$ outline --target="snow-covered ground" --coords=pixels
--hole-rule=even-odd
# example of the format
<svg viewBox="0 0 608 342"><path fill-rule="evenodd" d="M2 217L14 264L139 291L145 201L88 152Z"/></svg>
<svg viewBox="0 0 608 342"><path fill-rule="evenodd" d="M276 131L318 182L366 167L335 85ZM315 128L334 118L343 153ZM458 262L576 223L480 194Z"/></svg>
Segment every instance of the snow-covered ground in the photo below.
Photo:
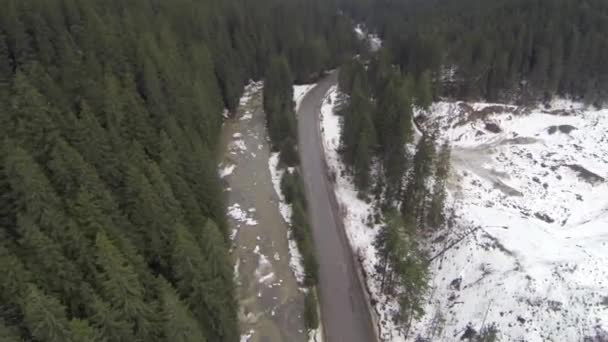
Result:
<svg viewBox="0 0 608 342"><path fill-rule="evenodd" d="M450 232L437 233L436 239L442 237L442 242L433 246L436 251L473 229L472 234L431 264L433 280L426 316L416 326L416 332L433 341L458 340L469 323L476 331L495 323L502 341L583 341L585 337L596 336L599 330L608 328L608 185L605 180L608 175L608 110L589 110L567 101L555 101L550 108L525 109L492 104L435 103L427 113L418 112L425 118L423 128L438 122L441 136L452 143L452 174L449 188L455 211L457 226Z"/></svg>
<svg viewBox="0 0 608 342"><path fill-rule="evenodd" d="M407 340L423 337L430 341L459 341L469 324L476 332L495 324L501 341L583 341L585 337L595 337L608 327L608 182L608 110L590 110L564 100L553 102L550 108L525 109L495 104L436 103L428 112L416 112L424 117L423 129L438 123L441 137L452 143L452 172L449 182L449 205L454 207L456 225L451 231L436 232L430 244L431 255L463 237L469 235L431 264L432 279L425 316L415 324ZM374 276L377 257L372 243L379 229L368 222L375 205L359 199L351 179L345 175L338 153L340 140L341 118L332 112L339 96L335 87L329 91L322 108L323 143L329 168L336 176L335 192L343 213L345 226L352 247L360 256L364 270L369 274L368 284L380 322L380 335L386 341L405 341L404 337L390 318L398 304L380 293L378 283Z"/></svg>
<svg viewBox="0 0 608 342"><path fill-rule="evenodd" d="M331 173L335 175L334 189L342 216L346 233L353 250L361 261L361 265L367 276L367 285L372 300L375 304L374 308L379 322L379 334L384 341L405 341L392 318L399 306L395 300L384 295L380 289L380 278L376 276L376 271L375 267L378 262L376 250L373 244L381 226L372 224L375 203L362 200L357 196L357 192L352 179L345 171L339 155L341 124L341 117L335 114L334 110L340 96L336 85L328 91L321 109L321 126L326 160Z"/></svg>

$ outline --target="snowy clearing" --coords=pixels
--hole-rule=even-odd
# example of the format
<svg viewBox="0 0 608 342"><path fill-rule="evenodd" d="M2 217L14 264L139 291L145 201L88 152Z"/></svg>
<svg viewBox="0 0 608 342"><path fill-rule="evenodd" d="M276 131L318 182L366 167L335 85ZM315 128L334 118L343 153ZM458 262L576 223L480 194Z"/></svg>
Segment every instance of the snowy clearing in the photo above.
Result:
<svg viewBox="0 0 608 342"><path fill-rule="evenodd" d="M608 328L608 183L608 110L586 110L579 104L561 100L552 102L551 107L530 109L495 104L435 103L427 113L417 111L424 128L438 122L441 136L452 143L452 176L449 184L458 225L452 232L435 234L445 242L433 247L438 250L471 229L476 231L431 265L433 274L432 291L426 310L427 314L416 326L417 333L435 340L446 341L458 338L469 323L477 332L484 326L495 324L503 341L581 341Z"/></svg>

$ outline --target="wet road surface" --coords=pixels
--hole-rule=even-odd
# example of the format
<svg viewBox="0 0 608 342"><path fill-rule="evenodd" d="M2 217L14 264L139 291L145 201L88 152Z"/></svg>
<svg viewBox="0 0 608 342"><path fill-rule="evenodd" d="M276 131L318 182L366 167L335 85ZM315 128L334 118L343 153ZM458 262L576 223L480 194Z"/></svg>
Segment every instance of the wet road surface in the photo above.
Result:
<svg viewBox="0 0 608 342"><path fill-rule="evenodd" d="M328 178L324 158L320 128L320 110L324 97L331 86L337 84L337 71L319 81L318 85L308 92L302 101L298 111L298 131L299 149L313 229L313 234L319 266L319 287L321 310L326 342L371 342L376 341L371 319L362 287L357 275L353 259L333 195L333 187Z"/></svg>

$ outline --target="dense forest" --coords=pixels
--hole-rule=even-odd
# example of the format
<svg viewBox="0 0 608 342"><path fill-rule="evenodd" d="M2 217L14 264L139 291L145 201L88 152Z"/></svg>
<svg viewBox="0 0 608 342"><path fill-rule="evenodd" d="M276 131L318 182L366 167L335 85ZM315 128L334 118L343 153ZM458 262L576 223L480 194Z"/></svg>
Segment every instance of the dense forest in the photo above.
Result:
<svg viewBox="0 0 608 342"><path fill-rule="evenodd" d="M431 72L436 86L434 96L447 96L459 99L486 99L490 101L510 101L524 104L548 99L556 95L582 100L589 104L602 105L608 100L608 66L604 62L608 57L608 42L605 38L608 27L608 2L601 0L414 0L342 0L341 5L347 12L381 34L391 55L391 60L405 72L418 76L425 72Z"/></svg>
<svg viewBox="0 0 608 342"><path fill-rule="evenodd" d="M420 299L425 288L425 257L415 240L423 227L440 227L445 221L443 214L449 147L435 143L433 132L425 132L412 153L405 148L413 145L412 104L425 109L437 97L530 102L561 95L601 106L608 97L608 39L608 4L603 0L199 0L0 0L0 255L0 341L238 341L239 333L223 195L217 173L218 138L224 110L234 112L244 84L249 78L266 80L264 103L273 151L280 151L284 166L298 166L296 119L293 110L291 83L313 81L325 70L341 65L340 88L347 97L340 111L344 117L343 156L362 192L383 195L388 222L378 241L386 291L400 287L404 323L422 312ZM283 191L294 208L291 230L304 256L308 287L316 284L316 268L301 178L296 169L282 180ZM350 16L382 35L386 47L374 56L350 59L359 50ZM306 306L313 307L315 294L310 290ZM311 328L319 318L307 317ZM385 177L373 177L375 169Z"/></svg>
<svg viewBox="0 0 608 342"><path fill-rule="evenodd" d="M384 217L381 230L375 242L379 255L378 273L383 291L395 297L400 302L400 309L395 318L401 322L406 336L413 320L422 315L428 288L428 263L435 257L426 253L425 242L430 234L451 224L448 216L446 182L449 175L450 145L437 139L435 128L416 134L414 124L414 111L428 109L435 99L502 101L532 106L558 96L581 100L590 105L602 106L608 102L608 66L603 62L608 56L608 2L599 0L343 0L340 7L383 39L382 49L364 53L342 65L339 78L340 102L337 113L342 116L341 156L362 198L375 199ZM496 332L493 327L472 336L480 340L494 340Z"/></svg>
<svg viewBox="0 0 608 342"><path fill-rule="evenodd" d="M234 111L245 80L262 77L278 54L292 71L290 80L306 81L317 76L319 70L335 66L351 54L356 45L350 20L339 14L333 1L231 0L120 0L2 0L0 16L0 299L0 341L238 341L237 313L222 190L216 172L219 131L223 110Z"/></svg>
<svg viewBox="0 0 608 342"><path fill-rule="evenodd" d="M379 254L377 272L381 277L382 290L396 297L400 304L400 311L396 318L403 323L406 331L413 320L423 314L423 305L427 287L429 257L421 246L424 236L436 229L442 228L445 223L446 180L449 173L450 146L445 143L440 144L436 137L436 132L425 132L415 140L412 109L414 105L425 107L431 102L431 82L428 74L424 74L417 80L389 63L384 53L380 52L369 61L351 60L342 67L339 79L339 89L342 95L337 114L342 115L341 156L351 174L361 197L375 199L385 219L375 244Z"/></svg>

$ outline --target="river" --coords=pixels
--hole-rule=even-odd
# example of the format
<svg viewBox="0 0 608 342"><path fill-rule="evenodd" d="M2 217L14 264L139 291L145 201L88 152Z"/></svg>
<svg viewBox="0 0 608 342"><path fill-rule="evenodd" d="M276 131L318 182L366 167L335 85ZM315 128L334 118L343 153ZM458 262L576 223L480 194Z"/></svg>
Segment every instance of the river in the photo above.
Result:
<svg viewBox="0 0 608 342"><path fill-rule="evenodd" d="M258 342L307 341L307 335L302 315L303 309L303 295L289 265L289 257L287 236L288 228L278 209L278 198L273 186L268 165L270 151L266 136L265 117L262 108L262 92L260 87L249 87L234 118L227 119L223 125L222 138L222 146L226 146L219 174L223 177L228 204L229 222L233 232L233 245L232 254L235 266L235 277L237 284L237 294L240 307L239 318L242 335L241 341Z"/></svg>

